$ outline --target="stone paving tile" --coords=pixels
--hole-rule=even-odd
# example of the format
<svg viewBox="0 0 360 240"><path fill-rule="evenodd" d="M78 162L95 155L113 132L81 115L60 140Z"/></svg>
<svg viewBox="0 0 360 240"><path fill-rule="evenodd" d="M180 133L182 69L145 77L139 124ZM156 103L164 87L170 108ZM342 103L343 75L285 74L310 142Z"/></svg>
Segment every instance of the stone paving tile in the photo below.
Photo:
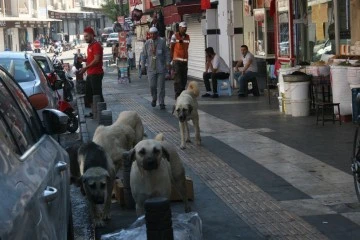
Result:
<svg viewBox="0 0 360 240"><path fill-rule="evenodd" d="M136 111L141 117L145 126L153 133L166 132L165 139L175 145L181 158L185 164L197 174L212 191L216 194L243 220L268 239L327 239L319 231L299 217L282 209L276 201L254 184L250 182L239 174L239 173L213 154L204 148L190 144L187 145L187 149L183 151L179 148L180 138L178 130L173 127L146 108L129 97L114 93L106 97L110 109L115 108L120 103L123 108Z"/></svg>

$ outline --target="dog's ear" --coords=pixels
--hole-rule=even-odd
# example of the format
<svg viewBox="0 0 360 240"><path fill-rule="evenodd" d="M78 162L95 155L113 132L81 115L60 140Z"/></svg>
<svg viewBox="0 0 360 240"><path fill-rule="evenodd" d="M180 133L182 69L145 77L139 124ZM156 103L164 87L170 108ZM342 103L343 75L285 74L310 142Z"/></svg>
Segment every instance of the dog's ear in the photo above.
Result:
<svg viewBox="0 0 360 240"><path fill-rule="evenodd" d="M128 161L133 162L135 158L135 150L133 147L131 150L123 152L122 156L124 160L130 160Z"/></svg>
<svg viewBox="0 0 360 240"><path fill-rule="evenodd" d="M188 104L188 109L190 115L193 109L192 105Z"/></svg>
<svg viewBox="0 0 360 240"><path fill-rule="evenodd" d="M169 163L170 161L170 155L168 151L167 152L166 148L162 147L162 155Z"/></svg>

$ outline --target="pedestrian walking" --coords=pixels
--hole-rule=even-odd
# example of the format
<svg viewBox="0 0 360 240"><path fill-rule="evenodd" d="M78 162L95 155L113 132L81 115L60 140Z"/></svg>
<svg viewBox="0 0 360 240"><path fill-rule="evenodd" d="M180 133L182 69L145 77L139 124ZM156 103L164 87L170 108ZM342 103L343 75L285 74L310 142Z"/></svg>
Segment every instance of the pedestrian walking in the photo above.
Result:
<svg viewBox="0 0 360 240"><path fill-rule="evenodd" d="M187 26L186 22L181 22L179 25L179 31L171 36L171 52L172 66L175 73L174 78L174 82L175 100L180 95L183 90L185 90L187 82L188 62L188 50L190 42L190 38L188 34L186 34Z"/></svg>
<svg viewBox="0 0 360 240"><path fill-rule="evenodd" d="M209 47L205 49L206 57L206 66L205 71L203 75L203 78L207 92L201 96L204 97L208 97L217 98L219 97L217 91L217 80L220 79L225 79L229 78L230 73L229 75L230 70L223 58L222 58L217 54L215 53L213 47ZM211 93L210 78L212 82L212 90L213 94L211 94Z"/></svg>
<svg viewBox="0 0 360 240"><path fill-rule="evenodd" d="M113 58L113 62L116 63L116 59L118 58L119 52L119 43L114 44L116 45L112 45L112 52Z"/></svg>
<svg viewBox="0 0 360 240"><path fill-rule="evenodd" d="M166 45L166 41L162 38L158 37L158 31L156 27L151 27L149 31L151 38L146 41L143 50L142 68L147 67L147 75L150 87L152 99L151 105L155 108L157 101L157 90L158 84L160 89L159 96L159 101L160 109L165 109L165 105L164 101L165 95L165 74L170 67L170 55L168 47Z"/></svg>
<svg viewBox="0 0 360 240"><path fill-rule="evenodd" d="M129 35L128 33L126 36L126 41L127 49L131 48L132 46L132 40L130 36Z"/></svg>
<svg viewBox="0 0 360 240"><path fill-rule="evenodd" d="M84 38L86 43L88 43L87 56L85 60L86 66L80 70L79 74L87 73L85 99L87 107L91 107L94 94L95 95L99 95L102 103L104 100L102 90L102 81L104 73L102 66L103 64L103 49L102 44L95 40L95 34L94 30L90 27L86 27L84 30ZM92 118L93 113L88 114L84 116Z"/></svg>
<svg viewBox="0 0 360 240"><path fill-rule="evenodd" d="M132 51L132 47L130 47L129 49L128 47L127 55L128 65L130 69L131 70L132 70L134 63L133 65L134 59L134 52Z"/></svg>

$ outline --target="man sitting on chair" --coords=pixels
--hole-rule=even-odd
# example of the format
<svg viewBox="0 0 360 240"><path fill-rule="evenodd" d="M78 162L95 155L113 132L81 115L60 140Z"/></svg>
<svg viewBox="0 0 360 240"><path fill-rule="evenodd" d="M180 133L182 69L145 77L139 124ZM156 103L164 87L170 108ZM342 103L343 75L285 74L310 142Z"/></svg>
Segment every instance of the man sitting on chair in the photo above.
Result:
<svg viewBox="0 0 360 240"><path fill-rule="evenodd" d="M247 86L248 82L256 77L257 68L257 64L253 54L248 51L248 47L246 45L242 45L241 48L241 53L242 57L241 58L237 63L235 67L236 72L234 74L234 79L236 79L239 84L239 88L238 95L240 97L246 97L247 95ZM240 72L239 68L243 63L244 66L243 68Z"/></svg>
<svg viewBox="0 0 360 240"><path fill-rule="evenodd" d="M201 96L204 97L208 97L217 98L219 97L217 91L217 80L229 79L229 68L225 62L219 55L215 53L213 47L209 47L205 49L206 55L206 66L204 74L203 72L203 77L206 89L206 93ZM210 79L212 80L213 93L211 96L211 92Z"/></svg>

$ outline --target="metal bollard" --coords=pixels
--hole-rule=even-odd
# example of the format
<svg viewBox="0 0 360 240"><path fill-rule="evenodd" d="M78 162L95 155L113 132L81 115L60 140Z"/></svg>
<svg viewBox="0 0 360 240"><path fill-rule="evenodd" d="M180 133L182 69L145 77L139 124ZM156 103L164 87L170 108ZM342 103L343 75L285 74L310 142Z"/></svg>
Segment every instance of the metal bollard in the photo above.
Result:
<svg viewBox="0 0 360 240"><path fill-rule="evenodd" d="M98 102L97 105L97 120L99 124L100 121L101 113L104 109L105 111L107 107L106 102Z"/></svg>
<svg viewBox="0 0 360 240"><path fill-rule="evenodd" d="M97 103L101 101L101 96L99 95L94 95L93 98L92 107L93 119L95 119L96 121L97 117Z"/></svg>
<svg viewBox="0 0 360 240"><path fill-rule="evenodd" d="M144 205L145 209L145 218L146 224L147 240L174 240L172 224L172 217L170 205L170 201L165 198L152 198L147 200L146 200Z"/></svg>
<svg viewBox="0 0 360 240"><path fill-rule="evenodd" d="M112 111L108 110L102 110L100 114L100 116L98 124L101 125L107 126L112 125L113 122L112 117Z"/></svg>
<svg viewBox="0 0 360 240"><path fill-rule="evenodd" d="M125 207L128 209L135 209L135 202L133 198L130 186L130 174L132 163L131 159L129 158L127 159L125 159L123 163L124 164L123 173L123 179L124 193L124 197Z"/></svg>

